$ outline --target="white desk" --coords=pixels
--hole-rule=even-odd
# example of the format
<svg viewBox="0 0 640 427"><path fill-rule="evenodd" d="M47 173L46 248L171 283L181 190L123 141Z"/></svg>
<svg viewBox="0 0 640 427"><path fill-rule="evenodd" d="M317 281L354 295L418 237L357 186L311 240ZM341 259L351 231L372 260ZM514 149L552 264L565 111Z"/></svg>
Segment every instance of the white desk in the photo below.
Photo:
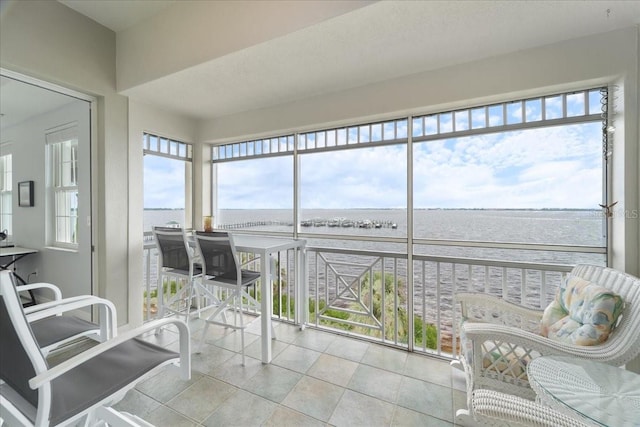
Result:
<svg viewBox="0 0 640 427"><path fill-rule="evenodd" d="M306 240L240 234L233 233L234 245L238 251L259 254L261 261L261 327L262 363L270 363L272 358L272 351L271 347L272 333L271 325L272 307L271 266L270 258L271 254L291 249L296 250L296 284L297 288L295 305L297 321L303 328L306 323L307 315L306 304L307 300L306 271Z"/></svg>
<svg viewBox="0 0 640 427"><path fill-rule="evenodd" d="M527 368L530 384L541 402L559 411L578 418L587 424L596 426L629 427L640 425L640 375L624 369L601 363L562 356L545 356L536 358L529 363Z"/></svg>
<svg viewBox="0 0 640 427"><path fill-rule="evenodd" d="M0 258L7 257L11 258L10 262L0 264L0 270L9 270L13 265L14 269L14 275L20 285L27 284L25 280L17 274L15 272L15 264L17 261L30 254L39 252L35 249L16 246L11 247L0 247ZM32 305L36 303L35 297L32 291L29 291L31 299L31 303L25 305Z"/></svg>

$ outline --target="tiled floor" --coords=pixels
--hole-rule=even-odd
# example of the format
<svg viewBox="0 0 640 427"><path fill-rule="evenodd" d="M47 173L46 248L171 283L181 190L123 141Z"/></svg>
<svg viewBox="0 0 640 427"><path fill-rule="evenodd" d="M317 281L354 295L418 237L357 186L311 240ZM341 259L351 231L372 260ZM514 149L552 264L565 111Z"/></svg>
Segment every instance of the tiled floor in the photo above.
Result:
<svg viewBox="0 0 640 427"><path fill-rule="evenodd" d="M133 413L160 427L203 426L452 426L456 409L466 406L462 372L450 368L447 362L309 328L302 331L295 325L274 322L277 340L273 341L273 362L267 365L260 362L259 321L252 323L245 333L246 365L241 366L240 333L217 327L210 326L201 354L196 353L203 323L197 319L190 323L192 338L192 378L188 382L180 379L175 367L169 366L128 393L115 408ZM158 336L151 334L144 338L175 350L178 348L178 333L168 328Z"/></svg>

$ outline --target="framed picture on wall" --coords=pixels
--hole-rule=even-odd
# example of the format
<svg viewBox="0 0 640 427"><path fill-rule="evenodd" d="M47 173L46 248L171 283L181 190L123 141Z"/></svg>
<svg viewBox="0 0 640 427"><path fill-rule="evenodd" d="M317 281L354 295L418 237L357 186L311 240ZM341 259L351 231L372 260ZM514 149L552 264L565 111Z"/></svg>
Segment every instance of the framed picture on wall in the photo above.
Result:
<svg viewBox="0 0 640 427"><path fill-rule="evenodd" d="M34 181L24 181L18 183L18 205L21 207L30 207L34 206Z"/></svg>

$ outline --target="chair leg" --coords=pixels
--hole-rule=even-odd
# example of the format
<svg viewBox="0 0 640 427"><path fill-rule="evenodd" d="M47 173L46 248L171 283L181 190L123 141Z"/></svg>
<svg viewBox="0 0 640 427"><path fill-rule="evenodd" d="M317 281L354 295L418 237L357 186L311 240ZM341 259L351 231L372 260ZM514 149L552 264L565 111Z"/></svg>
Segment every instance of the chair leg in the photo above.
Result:
<svg viewBox="0 0 640 427"><path fill-rule="evenodd" d="M242 362L242 366L245 366L245 350L244 329L244 324L242 306L242 294L238 295L238 293L237 292L235 297L234 295L234 300L235 302L235 298L239 297L240 300L239 305L240 309L239 313L240 319L240 324L241 342Z"/></svg>
<svg viewBox="0 0 640 427"><path fill-rule="evenodd" d="M210 324L209 322L205 322L205 323L198 348L196 352L196 353L200 354L202 352L202 348L205 340L206 334Z"/></svg>

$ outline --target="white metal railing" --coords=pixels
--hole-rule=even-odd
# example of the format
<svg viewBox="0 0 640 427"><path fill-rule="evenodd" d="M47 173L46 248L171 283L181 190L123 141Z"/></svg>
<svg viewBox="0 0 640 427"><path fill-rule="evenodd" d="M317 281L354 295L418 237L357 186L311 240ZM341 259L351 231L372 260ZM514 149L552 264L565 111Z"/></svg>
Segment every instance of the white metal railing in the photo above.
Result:
<svg viewBox="0 0 640 427"><path fill-rule="evenodd" d="M544 308L551 300L564 275L571 270L572 266L419 255L413 255L413 296L409 296L407 254L398 253L327 248L308 248L309 266L310 323L316 327L381 342L413 351L450 357L457 351L459 341L456 330L460 317L459 309L454 304L455 292L468 291L483 292L501 296L507 300L534 308Z"/></svg>
<svg viewBox="0 0 640 427"><path fill-rule="evenodd" d="M407 253L337 248L307 247L307 280L309 303L309 326L382 343L411 351L451 358L458 350L457 326L460 320L459 308L454 304L454 293L474 291L497 295L509 301L533 308L543 308L551 301L562 279L571 269L572 265L518 262L468 258L421 255L412 255L412 268L408 269ZM272 260L277 266L274 270L274 319L293 322L297 288L293 282L295 265L294 254L290 251L284 251ZM154 318L152 293L156 288L156 251L152 236L145 235L145 307L146 319ZM259 270L261 260L250 254L241 254L244 268ZM411 283L408 279L409 270L413 276ZM253 291L259 298L257 285Z"/></svg>

